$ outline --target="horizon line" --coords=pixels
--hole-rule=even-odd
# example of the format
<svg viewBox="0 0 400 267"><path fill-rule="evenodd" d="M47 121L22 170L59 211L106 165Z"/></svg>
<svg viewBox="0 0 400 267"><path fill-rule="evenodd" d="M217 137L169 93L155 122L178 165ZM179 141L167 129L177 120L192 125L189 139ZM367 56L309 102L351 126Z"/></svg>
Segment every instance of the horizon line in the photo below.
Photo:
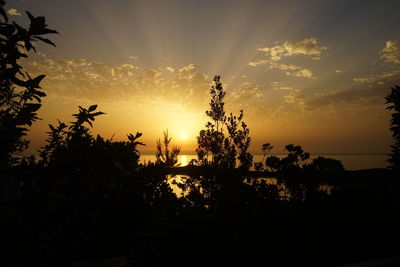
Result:
<svg viewBox="0 0 400 267"><path fill-rule="evenodd" d="M310 155L389 155L390 153L391 152L384 153L386 152L309 152ZM150 151L139 151L140 155L155 155L157 151L148 150ZM178 155L197 155L196 152L190 151L183 151ZM278 155L287 155L287 153L283 152L280 152L276 153L270 153L265 156ZM259 153L250 153L253 155L262 155L264 154L257 152Z"/></svg>

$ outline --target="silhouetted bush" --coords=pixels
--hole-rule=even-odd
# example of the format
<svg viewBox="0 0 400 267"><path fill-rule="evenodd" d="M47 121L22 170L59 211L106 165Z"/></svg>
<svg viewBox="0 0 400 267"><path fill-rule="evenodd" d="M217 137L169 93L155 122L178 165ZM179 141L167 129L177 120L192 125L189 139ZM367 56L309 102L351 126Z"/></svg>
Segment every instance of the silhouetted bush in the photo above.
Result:
<svg viewBox="0 0 400 267"><path fill-rule="evenodd" d="M7 14L4 9L4 2L1 2L0 9L0 89L0 171L6 167L17 162L15 154L23 151L28 147L29 141L24 138L29 126L38 119L36 111L41 107L41 99L47 95L41 90L40 83L46 75L40 75L36 77L31 77L23 68L20 64L20 59L28 57L28 53L32 50L36 51L34 42L43 42L55 46L55 44L48 39L44 38L43 35L57 33L56 31L47 28L44 17L35 17L29 12L26 13L30 21L29 28L25 28L14 22L9 23Z"/></svg>

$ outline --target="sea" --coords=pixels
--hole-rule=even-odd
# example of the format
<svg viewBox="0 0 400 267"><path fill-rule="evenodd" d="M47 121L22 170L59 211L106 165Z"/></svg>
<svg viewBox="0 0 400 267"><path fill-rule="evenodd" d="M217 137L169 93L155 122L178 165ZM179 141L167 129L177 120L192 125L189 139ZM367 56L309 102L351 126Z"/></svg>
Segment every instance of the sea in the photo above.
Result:
<svg viewBox="0 0 400 267"><path fill-rule="evenodd" d="M310 160L319 156L336 159L341 161L344 166L345 170L356 170L365 169L380 168L384 168L388 166L387 159L390 157L386 154L382 153L337 153L327 154L320 153L322 154L310 154ZM178 156L178 163L181 166L187 166L192 159L197 159L197 154L183 154ZM140 163L146 163L150 161L155 162L156 159L155 154L141 154L140 159ZM253 155L253 162L257 162L262 161L264 155ZM280 154L274 156L280 157L284 157L285 155Z"/></svg>

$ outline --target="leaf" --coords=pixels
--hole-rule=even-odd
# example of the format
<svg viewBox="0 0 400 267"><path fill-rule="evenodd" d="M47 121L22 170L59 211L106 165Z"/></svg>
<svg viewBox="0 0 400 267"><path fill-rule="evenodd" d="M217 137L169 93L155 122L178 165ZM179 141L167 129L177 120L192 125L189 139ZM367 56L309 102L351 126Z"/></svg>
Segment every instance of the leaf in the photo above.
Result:
<svg viewBox="0 0 400 267"><path fill-rule="evenodd" d="M28 11L25 11L27 14L31 22L34 21L35 17Z"/></svg>
<svg viewBox="0 0 400 267"><path fill-rule="evenodd" d="M40 104L41 102L41 98L36 95L34 95L33 98L36 99Z"/></svg>
<svg viewBox="0 0 400 267"><path fill-rule="evenodd" d="M34 112L38 110L41 106L41 104L37 104L29 103L30 104L26 104L26 110L30 112Z"/></svg>
<svg viewBox="0 0 400 267"><path fill-rule="evenodd" d="M55 43L54 43L50 40L46 38L43 38L39 36L35 36L34 38L35 38L42 41L55 47L56 47Z"/></svg>
<svg viewBox="0 0 400 267"><path fill-rule="evenodd" d="M40 75L38 76L33 79L28 80L27 82L27 86L31 88L41 88L40 86L40 82L47 76L45 75Z"/></svg>
<svg viewBox="0 0 400 267"><path fill-rule="evenodd" d="M45 97L46 95L47 94L43 92L38 90L35 90L33 91L35 95L42 97Z"/></svg>
<svg viewBox="0 0 400 267"><path fill-rule="evenodd" d="M59 32L58 31L46 28L44 30L43 28L42 34L59 34Z"/></svg>
<svg viewBox="0 0 400 267"><path fill-rule="evenodd" d="M96 112L91 115L96 116L105 114L107 113L101 112Z"/></svg>
<svg viewBox="0 0 400 267"><path fill-rule="evenodd" d="M95 109L96 111L97 105L91 105L88 110L90 112L94 111Z"/></svg>

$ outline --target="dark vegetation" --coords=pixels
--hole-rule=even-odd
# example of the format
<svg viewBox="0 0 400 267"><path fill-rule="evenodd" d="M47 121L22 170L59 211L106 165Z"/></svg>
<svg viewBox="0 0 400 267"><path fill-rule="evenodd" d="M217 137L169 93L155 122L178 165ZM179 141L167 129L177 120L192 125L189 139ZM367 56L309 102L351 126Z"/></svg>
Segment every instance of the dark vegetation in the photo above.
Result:
<svg viewBox="0 0 400 267"><path fill-rule="evenodd" d="M253 163L252 155L248 151L251 140L242 110L239 115L225 114L224 99L225 93L219 76L215 77L211 92L210 110L205 113L210 119L198 136L197 160L184 167L177 166L178 147L171 147L171 140L166 130L163 140L158 140L156 162L143 165L139 163L140 133L128 134L127 141L115 141L92 135L89 128L97 116L103 115L94 104L87 108L80 107L74 121L68 124L59 121L57 125L49 125L47 144L40 149L40 158L16 156L29 145L24 137L30 125L38 119L36 113L45 94L40 87L40 82L46 76L30 77L19 64L19 59L27 56L27 51L35 49L33 40L55 45L43 35L57 32L47 28L44 17L35 17L27 12L30 22L28 30L9 22L0 0L0 84L0 266L142 266L171 264L178 265L219 264L281 266L333 266L367 260L399 255L398 183L399 163L399 128L400 86L393 87L386 98L388 109L393 110L391 125L394 141L390 158L391 168L348 172L339 161L321 157L311 160L301 147L291 144L285 147L287 153L286 157L267 156L272 147L268 142L262 146L264 157L262 161ZM174 174L181 174L184 178L176 183L183 193L177 196L171 189L171 180Z"/></svg>

